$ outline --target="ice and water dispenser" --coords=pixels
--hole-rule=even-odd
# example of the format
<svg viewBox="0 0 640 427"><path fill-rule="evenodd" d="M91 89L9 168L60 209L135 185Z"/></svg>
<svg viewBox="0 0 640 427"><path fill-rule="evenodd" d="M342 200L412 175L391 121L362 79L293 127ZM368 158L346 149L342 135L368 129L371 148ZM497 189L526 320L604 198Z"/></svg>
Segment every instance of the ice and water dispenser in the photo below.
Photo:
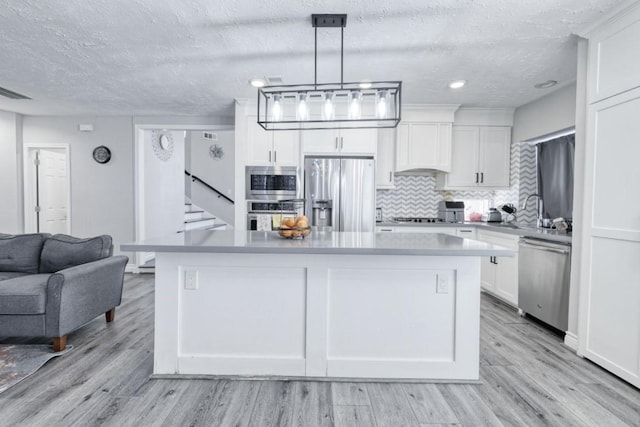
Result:
<svg viewBox="0 0 640 427"><path fill-rule="evenodd" d="M316 228L321 230L326 229L332 227L333 200L312 200L311 206L312 212L311 225Z"/></svg>

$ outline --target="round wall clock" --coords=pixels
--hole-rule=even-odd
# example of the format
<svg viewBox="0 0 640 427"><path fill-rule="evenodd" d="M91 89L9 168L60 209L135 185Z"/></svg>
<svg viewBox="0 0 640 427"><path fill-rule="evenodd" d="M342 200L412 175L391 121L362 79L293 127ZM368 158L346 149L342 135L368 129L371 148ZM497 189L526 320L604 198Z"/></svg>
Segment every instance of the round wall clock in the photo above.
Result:
<svg viewBox="0 0 640 427"><path fill-rule="evenodd" d="M166 131L154 130L152 133L152 146L155 154L160 160L165 161L169 160L173 154L174 146L173 138L171 133Z"/></svg>
<svg viewBox="0 0 640 427"><path fill-rule="evenodd" d="M93 157L95 161L101 164L104 164L110 161L111 157L111 152L109 148L105 146L97 146L93 151Z"/></svg>

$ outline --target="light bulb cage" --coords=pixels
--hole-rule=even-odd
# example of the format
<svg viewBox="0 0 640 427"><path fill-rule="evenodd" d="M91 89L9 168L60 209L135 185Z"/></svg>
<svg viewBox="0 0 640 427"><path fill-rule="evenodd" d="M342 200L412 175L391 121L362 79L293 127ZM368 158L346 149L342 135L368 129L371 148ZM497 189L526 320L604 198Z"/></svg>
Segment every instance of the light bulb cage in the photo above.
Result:
<svg viewBox="0 0 640 427"><path fill-rule="evenodd" d="M401 119L401 95L402 81L343 82L344 42L344 30L347 18L347 14L313 14L311 22L315 30L314 51L314 83L294 85L275 85L258 88L257 97L257 123L267 131L281 130L383 128L396 128ZM317 83L317 27L332 27L341 29L341 59L340 63L341 81L337 83ZM351 92L360 92L362 97L360 118L349 118L349 101ZM386 118L379 118L377 114L376 95L382 91L386 92ZM332 119L323 118L323 103L327 94L332 94L334 101ZM306 106L308 114L303 121L297 114L297 100L300 94L306 94ZM273 113L273 103L278 94L283 115ZM369 87L363 88L363 82Z"/></svg>
<svg viewBox="0 0 640 427"><path fill-rule="evenodd" d="M268 86L258 89L257 110L257 123L266 130L272 131L279 130L323 129L388 128L396 128L401 119L401 81L382 81L380 82L371 82L371 87L367 89L361 89L360 82L344 83L332 83ZM349 119L349 96L351 92L358 92L362 93L361 114L360 119ZM386 91L388 95L388 106L387 118L381 119L377 117L376 94L381 91ZM296 120L297 98L300 93L307 94L307 105L309 116L307 120ZM323 119L322 109L326 93L333 93L335 102L334 109L334 119L330 120ZM280 95L279 101L282 112L282 120L274 120L273 109L274 95Z"/></svg>

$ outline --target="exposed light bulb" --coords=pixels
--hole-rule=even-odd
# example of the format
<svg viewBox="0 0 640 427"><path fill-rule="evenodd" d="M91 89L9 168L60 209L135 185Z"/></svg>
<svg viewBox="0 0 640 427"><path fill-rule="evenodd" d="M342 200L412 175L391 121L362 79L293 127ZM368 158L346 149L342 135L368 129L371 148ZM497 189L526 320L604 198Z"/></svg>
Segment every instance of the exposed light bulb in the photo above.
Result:
<svg viewBox="0 0 640 427"><path fill-rule="evenodd" d="M349 99L348 118L352 120L357 120L361 118L362 106L362 92L357 91L349 92Z"/></svg>
<svg viewBox="0 0 640 427"><path fill-rule="evenodd" d="M307 93L298 93L297 98L296 121L309 121L309 107L307 101L308 97Z"/></svg>
<svg viewBox="0 0 640 427"><path fill-rule="evenodd" d="M279 94L274 94L273 97L272 110L271 117L272 121L280 121L283 119L283 115L282 96Z"/></svg>
<svg viewBox="0 0 640 427"><path fill-rule="evenodd" d="M389 105L388 104L388 91L384 90L376 93L376 114L377 118L382 119L386 119L388 116Z"/></svg>
<svg viewBox="0 0 640 427"><path fill-rule="evenodd" d="M331 92L324 92L324 99L322 109L322 116L323 120L329 121L334 120L335 116L335 93Z"/></svg>
<svg viewBox="0 0 640 427"><path fill-rule="evenodd" d="M450 83L449 86L452 89L459 89L466 85L466 80L457 80Z"/></svg>

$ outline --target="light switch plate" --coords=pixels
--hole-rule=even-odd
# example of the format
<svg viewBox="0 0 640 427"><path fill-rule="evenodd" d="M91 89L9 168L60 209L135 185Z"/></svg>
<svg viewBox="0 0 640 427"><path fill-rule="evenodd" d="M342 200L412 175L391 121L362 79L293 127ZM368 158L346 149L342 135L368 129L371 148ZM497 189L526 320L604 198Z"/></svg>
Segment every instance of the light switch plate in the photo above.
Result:
<svg viewBox="0 0 640 427"><path fill-rule="evenodd" d="M450 276L447 274L438 274L437 276L436 293L444 294L448 294L450 290L451 280Z"/></svg>
<svg viewBox="0 0 640 427"><path fill-rule="evenodd" d="M185 289L188 290L197 290L198 288L198 274L197 270L187 270L185 273Z"/></svg>

